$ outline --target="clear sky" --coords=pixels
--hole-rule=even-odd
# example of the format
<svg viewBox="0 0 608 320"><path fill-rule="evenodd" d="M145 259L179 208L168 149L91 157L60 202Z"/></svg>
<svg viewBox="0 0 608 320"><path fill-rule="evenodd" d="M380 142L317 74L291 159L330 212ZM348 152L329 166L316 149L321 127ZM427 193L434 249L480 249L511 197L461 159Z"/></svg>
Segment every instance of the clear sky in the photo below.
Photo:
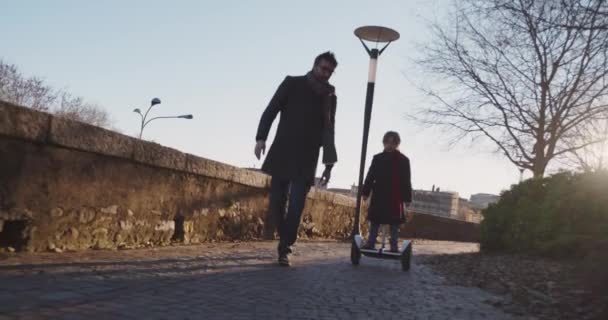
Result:
<svg viewBox="0 0 608 320"><path fill-rule="evenodd" d="M144 133L144 138L190 153L242 167L262 166L253 154L255 132L262 112L284 75L300 75L309 71L316 55L327 50L335 51L339 65L331 82L337 87L338 103L336 134L339 162L334 170L330 187L348 187L357 180L361 141L368 58L352 30L361 25L383 25L401 32L401 39L390 46L380 59L370 134L369 157L381 150L381 137L386 130L396 130L401 134L403 142L401 149L411 160L414 188L430 189L434 183L443 190L457 191L464 197L480 192L497 193L519 180L519 172L503 158L488 152L488 146L463 144L448 148L448 137L437 130L421 127L405 117L429 101L413 85L425 75L413 72L413 59L421 54L421 44L429 40L428 21L445 18L450 0L340 1L185 1L142 1L128 0L84 1L80 0L30 1L0 0L0 58L19 67L24 74L41 76L55 87L64 89L107 108L115 122L114 126L123 133L133 135L138 131L138 116L131 111L135 108L147 108L152 97L160 97L163 103L153 111L155 115L194 114L194 120L160 120L151 123Z"/></svg>

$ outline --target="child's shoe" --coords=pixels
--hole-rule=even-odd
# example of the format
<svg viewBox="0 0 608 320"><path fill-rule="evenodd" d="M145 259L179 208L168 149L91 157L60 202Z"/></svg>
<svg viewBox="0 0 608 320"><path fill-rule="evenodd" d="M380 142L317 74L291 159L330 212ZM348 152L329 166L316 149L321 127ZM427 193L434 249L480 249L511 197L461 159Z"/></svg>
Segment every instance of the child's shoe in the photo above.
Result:
<svg viewBox="0 0 608 320"><path fill-rule="evenodd" d="M362 246L361 250L362 249L371 250L376 250L375 247L375 245L371 243L367 242Z"/></svg>

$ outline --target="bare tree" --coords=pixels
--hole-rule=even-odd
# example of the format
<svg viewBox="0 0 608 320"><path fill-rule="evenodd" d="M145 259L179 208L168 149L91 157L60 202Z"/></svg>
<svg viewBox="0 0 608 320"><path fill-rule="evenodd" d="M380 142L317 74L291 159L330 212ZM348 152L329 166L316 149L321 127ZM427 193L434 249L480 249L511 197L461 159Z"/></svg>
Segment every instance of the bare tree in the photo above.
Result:
<svg viewBox="0 0 608 320"><path fill-rule="evenodd" d="M587 147L604 141L606 137L586 137L582 139L577 135L589 132L591 126L608 119L608 30L593 27L607 24L608 20L603 6L596 10L580 10L575 7L581 1L525 0L461 0L450 24L446 26L433 25L435 39L427 48L425 57L419 61L424 70L438 77L438 85L425 89L436 103L425 110L422 120L427 123L449 127L455 130L458 139L468 136L481 137L489 141L514 164L521 169L531 170L536 178L542 176L550 162ZM588 26L585 28L566 28L562 26L571 24Z"/></svg>
<svg viewBox="0 0 608 320"><path fill-rule="evenodd" d="M0 60L0 100L7 101L19 105L25 106L42 111L48 111L50 106L54 104L57 99L57 93L49 86L44 83L41 79L34 77L27 78L22 75L16 66L7 64Z"/></svg>
<svg viewBox="0 0 608 320"><path fill-rule="evenodd" d="M608 15L607 0L562 0L562 7L567 7L581 17L591 16L596 15L604 19L593 23L591 20L579 19L572 21L558 23L557 25L561 27L571 29L594 30L608 30L608 23L605 19ZM549 23L551 21L545 21Z"/></svg>
<svg viewBox="0 0 608 320"><path fill-rule="evenodd" d="M41 79L34 77L27 78L21 74L16 66L5 63L0 59L0 99L14 104L31 108L36 110L50 112L58 116L103 127L109 127L111 123L110 117L107 111L100 106L86 102L83 98L74 96L62 90L56 90L49 86Z"/></svg>
<svg viewBox="0 0 608 320"><path fill-rule="evenodd" d="M597 121L599 122L593 123L586 128L587 132L578 132L574 137L575 144L584 144L590 140L599 137L604 138L604 141L596 144L590 144L581 149L571 152L569 156L564 161L572 166L576 166L582 171L591 172L608 169L607 163L608 151L608 123L607 121Z"/></svg>
<svg viewBox="0 0 608 320"><path fill-rule="evenodd" d="M80 97L75 97L67 93L62 93L58 107L54 109L54 114L58 116L90 124L101 127L106 127L110 126L110 118L107 112L100 107L94 104L87 103Z"/></svg>

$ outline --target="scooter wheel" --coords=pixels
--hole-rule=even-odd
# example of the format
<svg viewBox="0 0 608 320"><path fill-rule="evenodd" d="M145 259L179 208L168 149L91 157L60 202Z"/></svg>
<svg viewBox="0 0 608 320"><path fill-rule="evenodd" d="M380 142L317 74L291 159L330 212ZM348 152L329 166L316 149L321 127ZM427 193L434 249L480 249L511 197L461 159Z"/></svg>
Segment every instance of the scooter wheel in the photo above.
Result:
<svg viewBox="0 0 608 320"><path fill-rule="evenodd" d="M409 271L411 263L412 247L411 243L404 251L402 254L401 258L402 270L405 271Z"/></svg>
<svg viewBox="0 0 608 320"><path fill-rule="evenodd" d="M353 241L351 244L351 263L356 266L359 265L360 260L361 256L361 253L356 243Z"/></svg>

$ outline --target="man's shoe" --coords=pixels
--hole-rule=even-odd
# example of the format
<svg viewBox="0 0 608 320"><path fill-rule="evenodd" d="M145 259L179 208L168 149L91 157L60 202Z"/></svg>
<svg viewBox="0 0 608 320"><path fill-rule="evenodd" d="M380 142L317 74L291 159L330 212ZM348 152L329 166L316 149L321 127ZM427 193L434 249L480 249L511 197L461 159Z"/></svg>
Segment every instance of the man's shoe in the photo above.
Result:
<svg viewBox="0 0 608 320"><path fill-rule="evenodd" d="M293 253L292 247L284 246L279 243L278 248L277 246L277 250L279 257L282 253L286 253L289 254Z"/></svg>
<svg viewBox="0 0 608 320"><path fill-rule="evenodd" d="M290 264L289 257L287 252L283 252L285 253L280 254L278 258L278 261L279 265L284 266L290 266Z"/></svg>
<svg viewBox="0 0 608 320"><path fill-rule="evenodd" d="M390 250L390 252L398 253L399 251L398 247L391 247Z"/></svg>
<svg viewBox="0 0 608 320"><path fill-rule="evenodd" d="M284 266L290 266L289 255L292 251L290 247L286 247L279 244L278 249L278 261L279 265Z"/></svg>

